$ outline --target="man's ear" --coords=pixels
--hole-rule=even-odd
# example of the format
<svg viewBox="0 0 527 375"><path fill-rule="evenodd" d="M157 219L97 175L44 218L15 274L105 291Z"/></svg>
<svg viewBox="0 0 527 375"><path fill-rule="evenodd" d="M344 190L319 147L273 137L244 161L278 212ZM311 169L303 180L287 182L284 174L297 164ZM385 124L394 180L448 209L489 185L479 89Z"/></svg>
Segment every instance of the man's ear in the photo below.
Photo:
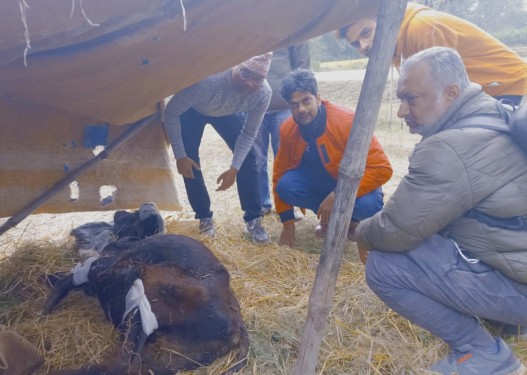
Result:
<svg viewBox="0 0 527 375"><path fill-rule="evenodd" d="M458 85L450 85L446 87L444 92L445 94L445 96L448 102L451 103L457 98L460 92L460 89Z"/></svg>

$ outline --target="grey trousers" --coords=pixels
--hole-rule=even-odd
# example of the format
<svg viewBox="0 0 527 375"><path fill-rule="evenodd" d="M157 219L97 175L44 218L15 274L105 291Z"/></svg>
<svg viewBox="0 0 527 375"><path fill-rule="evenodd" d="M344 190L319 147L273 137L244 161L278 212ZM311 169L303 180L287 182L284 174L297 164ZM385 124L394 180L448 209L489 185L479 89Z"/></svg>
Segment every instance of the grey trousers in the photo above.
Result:
<svg viewBox="0 0 527 375"><path fill-rule="evenodd" d="M368 257L366 268L366 279L369 286L385 303L397 313L442 339L453 348L458 348L466 344L476 347L487 347L494 342L492 336L480 323L477 317L524 326L527 326L527 295L521 293L519 284L482 262L471 264L464 259L450 240L439 235L434 235L411 251L395 253L376 251L371 251Z"/></svg>

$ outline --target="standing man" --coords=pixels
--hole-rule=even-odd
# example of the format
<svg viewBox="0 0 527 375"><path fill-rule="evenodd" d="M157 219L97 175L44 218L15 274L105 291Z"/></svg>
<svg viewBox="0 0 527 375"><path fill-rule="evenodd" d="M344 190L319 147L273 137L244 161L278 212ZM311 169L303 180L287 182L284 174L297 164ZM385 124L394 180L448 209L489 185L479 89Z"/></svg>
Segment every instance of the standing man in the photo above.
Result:
<svg viewBox="0 0 527 375"><path fill-rule="evenodd" d="M269 235L261 223L262 212L261 208L255 155L252 146L259 127L271 99L271 90L266 80L266 75L269 69L272 53L268 53L250 59L230 69L206 78L174 95L167 104L164 113L166 130L176 158L178 172L183 176L187 194L191 205L199 222L200 233L212 237L216 236L211 208L211 203L200 167L199 148L206 124L211 124L233 152L233 157L229 168L217 178L218 191L227 190L236 180L241 207L244 212L245 232L255 242L262 243L269 242Z"/></svg>
<svg viewBox="0 0 527 375"><path fill-rule="evenodd" d="M470 80L481 85L486 93L498 99L508 99L515 105L519 105L527 91L527 62L505 45L489 34L475 25L469 22L447 13L436 11L422 5L409 2L399 31L393 60L393 64L399 69L401 61L422 50L435 46L444 46L456 49L462 58ZM369 56L371 50L377 24L376 16L361 19L338 30L338 37L346 40L363 54Z"/></svg>
<svg viewBox="0 0 527 375"><path fill-rule="evenodd" d="M308 70L296 70L288 75L282 82L281 95L289 105L292 115L280 128L280 143L273 169L273 187L276 209L283 224L279 244L293 247L295 239L295 226L293 206L310 208L321 221L315 232L319 236L325 235L334 201L334 190L337 184L338 169L344 153L352 126L354 115L353 111L320 99L314 73ZM350 228L350 234L358 222L378 212L383 206L383 195L381 186L392 177L392 169L388 159L378 141L373 136L367 159L365 171L358 190ZM362 248L358 249L362 260Z"/></svg>
<svg viewBox="0 0 527 375"><path fill-rule="evenodd" d="M259 182L262 209L267 213L271 211L272 205L270 195L268 169L268 155L269 141L270 139L274 157L276 155L279 143L280 126L291 114L287 102L280 96L280 89L282 80L292 71L296 69L310 69L310 56L309 45L308 41L273 52L270 69L267 76L267 80L272 90L272 95L270 103L261 125L254 143Z"/></svg>
<svg viewBox="0 0 527 375"><path fill-rule="evenodd" d="M483 326L478 317L518 325L527 325L527 156L508 133L473 126L464 128L460 120L479 115L492 118L499 124L501 115L495 100L483 92L480 85L470 82L460 55L452 48L434 47L415 54L403 62L397 87L397 95L401 101L397 116L405 120L410 132L422 135L411 156L408 172L382 211L357 225L353 239L370 251L366 266L366 279L371 289L393 310L446 342L452 348L452 353L429 369L441 374L479 375L498 374L523 374L525 369L503 339L493 337Z"/></svg>

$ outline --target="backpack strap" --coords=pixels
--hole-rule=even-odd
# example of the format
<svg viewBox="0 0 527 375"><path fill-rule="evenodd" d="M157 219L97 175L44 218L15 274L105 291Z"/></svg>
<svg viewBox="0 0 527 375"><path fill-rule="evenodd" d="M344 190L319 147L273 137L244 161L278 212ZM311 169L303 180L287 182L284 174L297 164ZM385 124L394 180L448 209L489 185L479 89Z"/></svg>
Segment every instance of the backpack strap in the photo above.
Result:
<svg viewBox="0 0 527 375"><path fill-rule="evenodd" d="M458 121L454 124L454 128L481 128L510 133L508 124L505 119L488 115L489 116L481 115L472 116L466 117Z"/></svg>

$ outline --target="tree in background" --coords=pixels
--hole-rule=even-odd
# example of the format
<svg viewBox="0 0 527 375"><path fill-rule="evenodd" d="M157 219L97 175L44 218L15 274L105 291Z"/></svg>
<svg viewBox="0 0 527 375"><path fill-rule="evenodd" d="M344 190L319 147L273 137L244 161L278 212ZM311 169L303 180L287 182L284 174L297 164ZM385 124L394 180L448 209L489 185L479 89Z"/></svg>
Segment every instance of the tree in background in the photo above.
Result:
<svg viewBox="0 0 527 375"><path fill-rule="evenodd" d="M518 28L522 28L526 26L527 13L524 0L502 0L500 1L490 0L416 0L418 2L439 10L444 11L465 19L481 27L488 32L493 33L509 29Z"/></svg>
<svg viewBox="0 0 527 375"><path fill-rule="evenodd" d="M498 1L492 0L416 0L416 2L426 5L432 8L452 14L472 22L499 39L507 45L527 45L527 5L525 0L502 0Z"/></svg>

